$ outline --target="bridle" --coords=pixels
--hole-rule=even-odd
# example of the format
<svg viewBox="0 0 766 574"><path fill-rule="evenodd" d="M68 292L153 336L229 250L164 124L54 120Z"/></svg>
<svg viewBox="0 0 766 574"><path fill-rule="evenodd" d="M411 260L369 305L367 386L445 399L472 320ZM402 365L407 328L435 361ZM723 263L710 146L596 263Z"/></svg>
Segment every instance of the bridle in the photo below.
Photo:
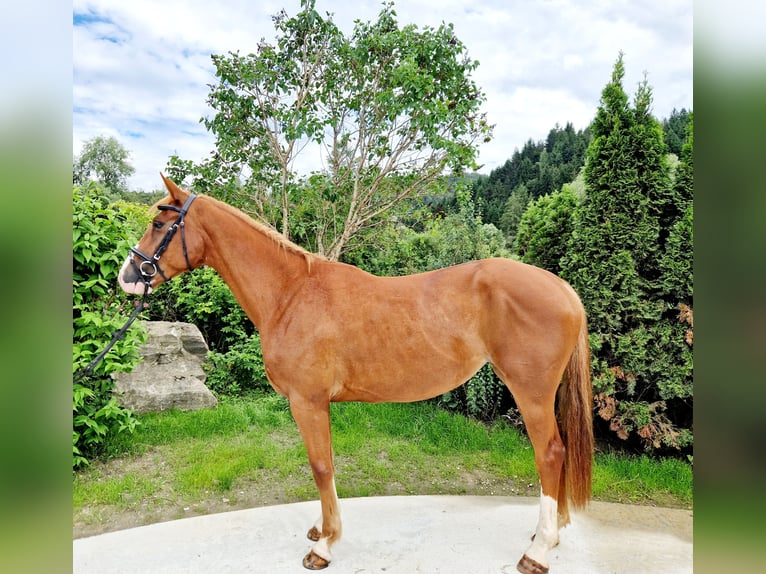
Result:
<svg viewBox="0 0 766 574"><path fill-rule="evenodd" d="M130 262L138 273L146 286L150 284L154 276L159 273L164 281L169 281L159 265L159 261L162 255L168 247L171 241L180 228L181 234L182 249L188 270L193 270L188 257L185 237L184 218L188 211L192 203L197 196L192 192L181 208L171 205L161 205L157 207L161 211L174 211L178 213L175 221L170 227L154 253L151 257L141 251L136 247L131 247ZM134 256L138 256L142 261L137 265Z"/></svg>
<svg viewBox="0 0 766 574"><path fill-rule="evenodd" d="M181 208L176 207L172 205L161 205L157 207L161 211L166 211L170 210L179 213L175 221L170 227L155 251L154 255L150 257L141 251L136 247L130 247L131 254L130 261L133 266L141 277L147 287L158 272L164 281L169 281L159 265L160 259L180 227L183 254L186 261L188 270L192 270L188 256L185 238L184 218L189 209L191 204L197 196L192 192ZM135 261L134 255L139 257L142 261L137 265Z"/></svg>

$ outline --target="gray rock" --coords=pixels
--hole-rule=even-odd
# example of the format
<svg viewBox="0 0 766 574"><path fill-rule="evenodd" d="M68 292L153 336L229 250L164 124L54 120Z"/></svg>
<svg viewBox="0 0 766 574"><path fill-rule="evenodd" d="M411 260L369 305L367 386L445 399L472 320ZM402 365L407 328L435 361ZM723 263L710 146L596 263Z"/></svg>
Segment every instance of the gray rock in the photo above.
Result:
<svg viewBox="0 0 766 574"><path fill-rule="evenodd" d="M192 410L215 407L218 401L205 385L206 375L201 367L209 349L195 324L159 321L144 321L143 325L147 332L147 340L140 350L142 359L130 373L117 373L114 377L114 394L119 404L138 413L161 411L173 408Z"/></svg>

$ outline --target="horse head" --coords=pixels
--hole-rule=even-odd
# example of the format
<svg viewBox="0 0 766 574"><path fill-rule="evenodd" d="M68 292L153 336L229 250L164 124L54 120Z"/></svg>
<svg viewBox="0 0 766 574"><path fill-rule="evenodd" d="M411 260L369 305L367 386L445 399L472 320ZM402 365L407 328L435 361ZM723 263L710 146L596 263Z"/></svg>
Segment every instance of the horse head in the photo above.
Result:
<svg viewBox="0 0 766 574"><path fill-rule="evenodd" d="M195 229L195 213L188 213L197 195L181 190L175 183L161 174L169 195L154 206L158 211L137 245L133 247L118 275L119 286L127 293L138 294L148 293L162 283L185 271L199 266L203 260L204 247L201 233Z"/></svg>

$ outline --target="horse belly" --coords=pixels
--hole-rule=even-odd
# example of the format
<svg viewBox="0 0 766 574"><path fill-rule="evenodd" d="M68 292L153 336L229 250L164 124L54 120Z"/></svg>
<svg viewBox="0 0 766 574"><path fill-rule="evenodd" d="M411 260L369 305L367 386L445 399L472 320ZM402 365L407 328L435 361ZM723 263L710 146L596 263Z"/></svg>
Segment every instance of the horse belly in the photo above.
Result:
<svg viewBox="0 0 766 574"><path fill-rule="evenodd" d="M467 380L487 362L487 356L483 346L462 337L437 338L428 340L417 337L408 337L393 341L364 344L343 354L339 375L341 391L333 399L338 401L353 400L369 402L411 402L435 397L458 386Z"/></svg>

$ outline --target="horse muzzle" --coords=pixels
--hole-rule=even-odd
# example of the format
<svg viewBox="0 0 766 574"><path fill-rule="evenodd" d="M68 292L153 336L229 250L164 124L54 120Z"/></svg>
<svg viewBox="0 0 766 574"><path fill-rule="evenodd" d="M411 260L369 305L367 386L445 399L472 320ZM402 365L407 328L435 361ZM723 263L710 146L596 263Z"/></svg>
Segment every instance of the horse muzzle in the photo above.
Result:
<svg viewBox="0 0 766 574"><path fill-rule="evenodd" d="M143 295L146 288L146 294L152 293L152 286L147 287L143 277L138 271L131 255L125 261L118 275L118 282L122 290L128 294L139 295Z"/></svg>

